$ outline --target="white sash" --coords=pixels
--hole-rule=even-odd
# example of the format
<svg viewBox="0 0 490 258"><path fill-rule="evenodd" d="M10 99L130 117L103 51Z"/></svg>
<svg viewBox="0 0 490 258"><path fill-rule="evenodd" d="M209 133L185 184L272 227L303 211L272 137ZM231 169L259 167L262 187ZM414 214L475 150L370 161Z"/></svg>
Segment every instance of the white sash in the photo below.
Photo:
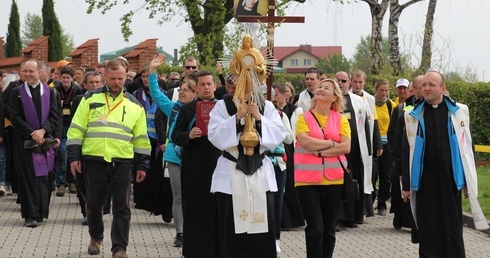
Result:
<svg viewBox="0 0 490 258"><path fill-rule="evenodd" d="M265 175L260 167L253 175L248 176L235 168L236 163L229 161L230 167L231 188L232 194L235 234L246 233L251 234L268 232L267 203L265 189Z"/></svg>

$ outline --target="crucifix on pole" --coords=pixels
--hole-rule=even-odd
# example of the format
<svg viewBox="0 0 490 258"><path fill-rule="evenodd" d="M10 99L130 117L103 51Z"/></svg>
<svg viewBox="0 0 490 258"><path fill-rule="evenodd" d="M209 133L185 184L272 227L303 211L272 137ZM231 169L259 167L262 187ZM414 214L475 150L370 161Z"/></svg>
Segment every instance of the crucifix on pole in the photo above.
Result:
<svg viewBox="0 0 490 258"><path fill-rule="evenodd" d="M304 17L300 16L275 16L275 0L268 0L268 11L267 16L245 15L238 15L237 20L240 22L254 22L267 23L267 54L270 58L274 56L274 38L275 24L288 23L304 23ZM267 78L267 99L271 101L271 87L274 80L273 75L272 65L268 64L268 68L271 72Z"/></svg>

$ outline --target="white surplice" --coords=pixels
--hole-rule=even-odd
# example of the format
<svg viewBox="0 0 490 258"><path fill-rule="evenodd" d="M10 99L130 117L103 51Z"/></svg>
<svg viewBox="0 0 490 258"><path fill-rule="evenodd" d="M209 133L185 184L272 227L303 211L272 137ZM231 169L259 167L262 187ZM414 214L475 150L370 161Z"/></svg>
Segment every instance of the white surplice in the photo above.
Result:
<svg viewBox="0 0 490 258"><path fill-rule="evenodd" d="M269 191L273 192L277 191L277 184L275 178L275 174L273 165L268 157L264 157L262 161L262 166L251 176L245 174L241 171L236 170L236 163L221 156L218 160L217 165L212 177L211 190L212 193L219 192L232 195L235 227L235 233L263 233L268 231L267 216L273 214L267 214L266 192ZM225 150L237 159L238 156L238 146L240 134L236 130L236 115L230 116L227 111L224 100L220 100L216 104L210 114L210 119L208 127L208 139L214 146L221 150ZM286 130L278 112L270 101L266 101L264 113L261 118L260 154L267 150L273 150L285 140Z"/></svg>

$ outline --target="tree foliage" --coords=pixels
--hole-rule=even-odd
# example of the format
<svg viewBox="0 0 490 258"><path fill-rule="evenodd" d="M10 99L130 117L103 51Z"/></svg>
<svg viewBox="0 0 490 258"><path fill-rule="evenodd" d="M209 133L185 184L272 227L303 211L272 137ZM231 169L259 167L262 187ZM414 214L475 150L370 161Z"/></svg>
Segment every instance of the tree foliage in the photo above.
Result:
<svg viewBox="0 0 490 258"><path fill-rule="evenodd" d="M139 9L129 11L120 18L121 24L121 31L125 40L128 40L132 34L132 30L130 26L133 19L133 15L137 12L144 10L148 12L148 19L158 18L157 23L161 24L168 21L172 18L180 16L184 22L189 22L194 33L193 40L199 54L197 57L202 64L212 64L223 54L223 47L224 27L233 17L233 0L155 0L144 0ZM94 9L99 9L104 14L117 4L118 0L85 0L89 5L87 13L92 13ZM122 4L128 4L131 0L124 0Z"/></svg>
<svg viewBox="0 0 490 258"><path fill-rule="evenodd" d="M330 55L327 57L319 59L315 65L315 67L316 67L323 70L326 74L331 75L332 75L339 71L345 71L349 73L351 70L351 62L344 55L340 55L336 53L331 56Z"/></svg>
<svg viewBox="0 0 490 258"><path fill-rule="evenodd" d="M12 0L11 10L10 15L8 28L8 32L6 40L6 47L5 45L6 52L6 57L16 57L21 55L20 51L22 50L22 47L20 35L20 18L17 5L15 1L16 0Z"/></svg>
<svg viewBox="0 0 490 258"><path fill-rule="evenodd" d="M42 12L43 22L43 35L49 36L49 40L48 61L56 61L64 59L63 51L62 32L61 27L55 12L54 8L54 4L53 0L43 0Z"/></svg>
<svg viewBox="0 0 490 258"><path fill-rule="evenodd" d="M357 45L352 60L352 69L358 69L362 70L368 75L372 75L371 66L372 68L371 51L371 36L370 35L363 37L361 37L360 41ZM392 70L389 64L390 57L390 53L389 49L390 45L388 38L383 37L382 42L382 52L381 56L383 64L384 64L379 71L378 74L392 74ZM401 67L404 72L401 76L407 76L412 70L411 66L408 61L407 54L400 52Z"/></svg>
<svg viewBox="0 0 490 258"><path fill-rule="evenodd" d="M43 35L43 24L42 17L39 15L27 13L22 27L23 27L22 32L22 43L23 47L25 47L37 38Z"/></svg>
<svg viewBox="0 0 490 258"><path fill-rule="evenodd" d="M132 34L131 24L134 14L141 11L147 11L149 19L157 19L157 24L160 25L172 19L180 16L183 22L189 22L194 33L194 35L182 49L185 53L180 54L181 57L191 53L195 53L194 48L199 55L195 55L199 60L201 64L214 65L215 61L222 57L225 49L224 43L227 39L225 32L225 26L234 18L234 0L142 0L142 4L135 10L133 9L122 15L120 19L121 23L121 32L126 42ZM110 10L116 5L122 2L115 0L85 0L89 5L87 13L91 13L96 9L100 10L103 15ZM284 8L293 0L276 0L277 12L280 16ZM136 1L124 0L122 4L134 3Z"/></svg>
<svg viewBox="0 0 490 258"><path fill-rule="evenodd" d="M22 32L22 46L25 47L33 41L39 37L43 36L43 20L40 15L27 13L24 22ZM73 36L69 33L65 32L61 27L62 35L61 39L63 48L62 53L65 58L68 54L72 52L74 48L74 43Z"/></svg>

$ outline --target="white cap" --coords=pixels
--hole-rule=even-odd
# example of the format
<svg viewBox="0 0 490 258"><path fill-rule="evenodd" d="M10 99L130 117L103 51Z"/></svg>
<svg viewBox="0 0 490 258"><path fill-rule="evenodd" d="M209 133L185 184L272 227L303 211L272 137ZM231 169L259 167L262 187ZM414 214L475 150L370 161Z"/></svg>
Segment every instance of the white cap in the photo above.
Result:
<svg viewBox="0 0 490 258"><path fill-rule="evenodd" d="M401 78L397 80L396 83L396 87L403 86L408 87L409 83L409 81L408 80L404 78Z"/></svg>

